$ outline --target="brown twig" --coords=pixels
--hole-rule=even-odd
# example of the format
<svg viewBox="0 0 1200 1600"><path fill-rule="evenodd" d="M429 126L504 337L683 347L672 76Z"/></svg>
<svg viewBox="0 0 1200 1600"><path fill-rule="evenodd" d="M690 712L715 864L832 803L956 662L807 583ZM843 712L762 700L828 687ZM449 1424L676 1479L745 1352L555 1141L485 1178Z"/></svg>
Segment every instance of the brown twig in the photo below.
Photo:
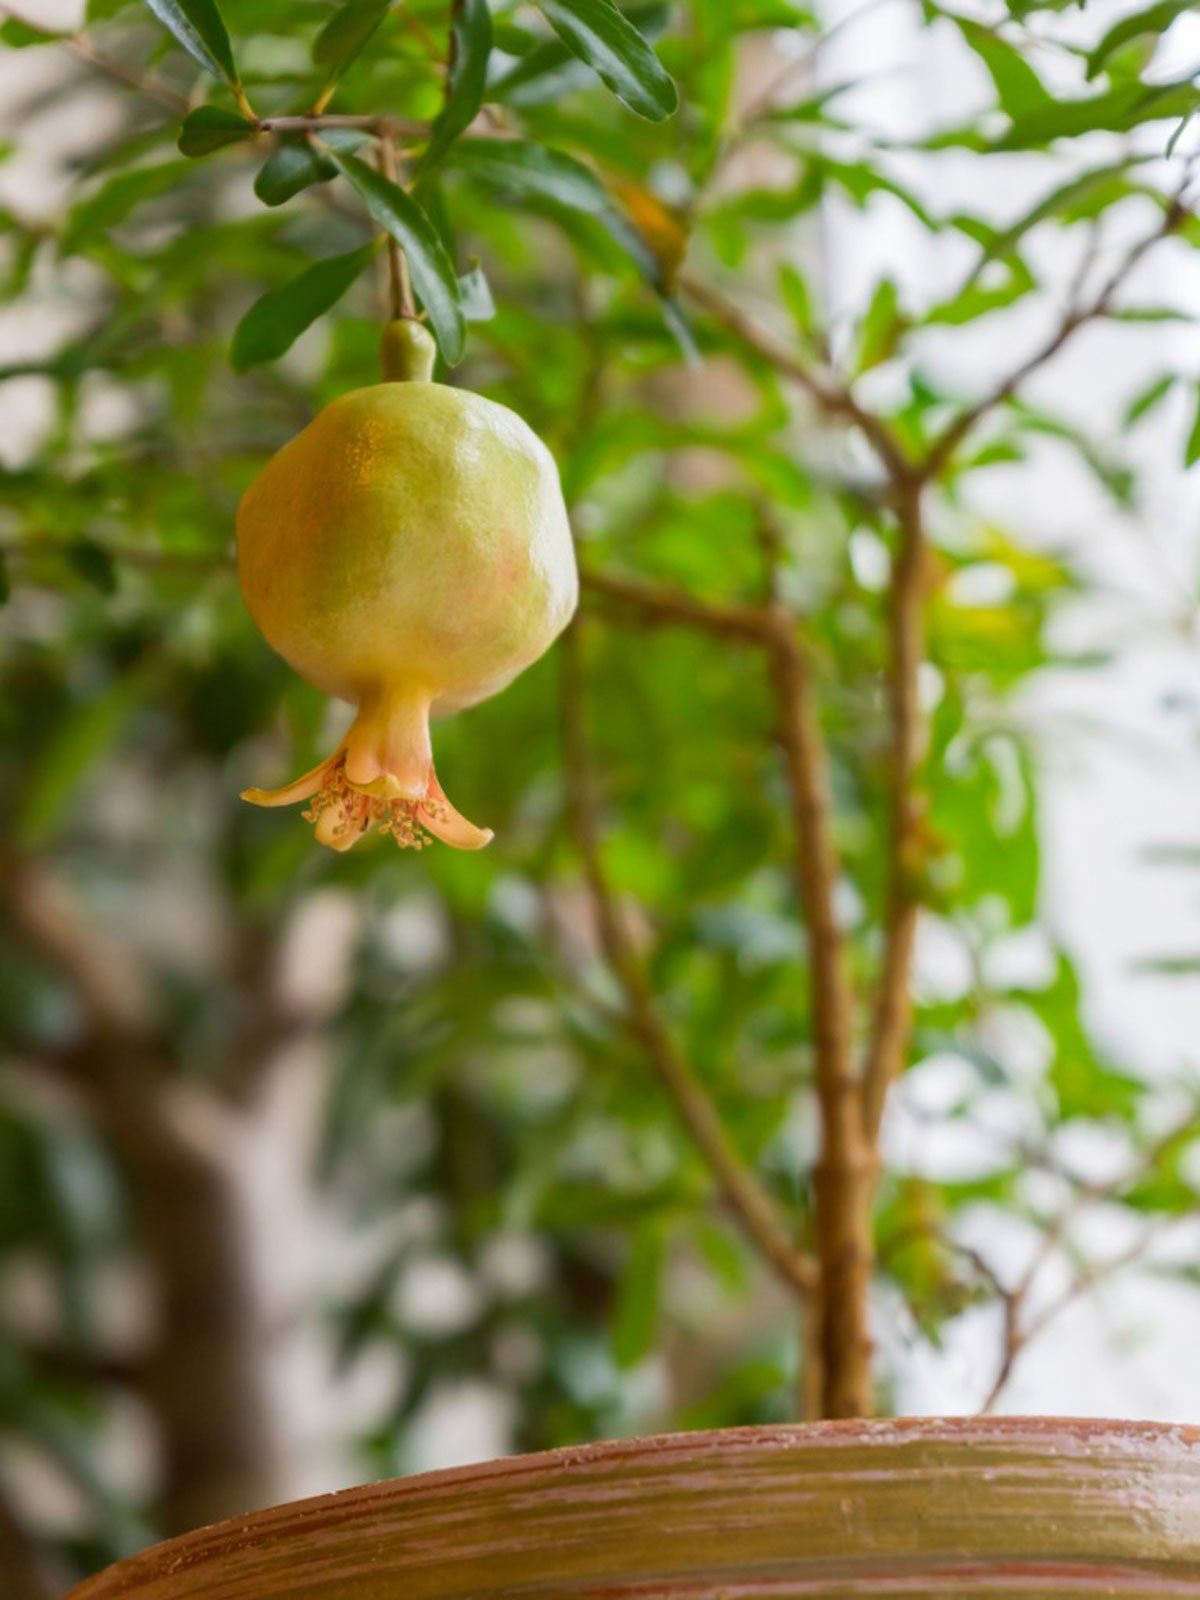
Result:
<svg viewBox="0 0 1200 1600"><path fill-rule="evenodd" d="M741 1159L701 1083L676 1046L660 1016L636 947L603 867L598 818L583 718L583 691L577 622L568 632L561 645L562 697L562 728L569 825L583 863L604 952L626 998L628 1029L643 1047L679 1113L680 1119L707 1163L734 1216L762 1256L792 1290L806 1296L814 1287L817 1272L811 1259L794 1245L771 1197Z"/></svg>
<svg viewBox="0 0 1200 1600"><path fill-rule="evenodd" d="M1121 1195L1149 1173L1173 1147L1200 1134L1200 1108L1192 1105L1187 1113L1144 1149L1131 1167L1107 1182L1084 1184L1051 1224L1045 1228L1030 1263L1013 1288L1000 1291L1005 1313L1002 1357L981 1412L992 1410L1011 1378L1018 1359L1028 1345L1075 1300L1140 1257L1161 1228L1184 1219L1176 1217L1156 1218L1142 1231L1133 1246L1106 1261L1078 1272L1071 1285L1027 1323L1021 1317L1041 1272L1080 1217L1095 1205L1118 1201Z"/></svg>
<svg viewBox="0 0 1200 1600"><path fill-rule="evenodd" d="M763 608L698 600L684 590L670 586L584 569L581 574L581 584L586 593L619 609L632 610L651 625L682 625L720 637L742 640L762 645L768 642L772 633L772 620Z"/></svg>
<svg viewBox="0 0 1200 1600"><path fill-rule="evenodd" d="M421 138L428 134L429 123L372 114L312 113L261 117L255 119L255 128L262 133L291 133L318 132L324 129L348 129L361 130L382 138L384 129L390 130L392 137Z"/></svg>
<svg viewBox="0 0 1200 1600"><path fill-rule="evenodd" d="M187 98L159 80L140 73L123 62L98 50L83 31L67 34L33 21L6 4L0 4L0 15L68 48L82 60L116 80L178 113L185 114L192 108Z"/></svg>
<svg viewBox="0 0 1200 1600"><path fill-rule="evenodd" d="M770 366L799 386L826 416L849 423L861 433L874 450L892 482L909 481L913 468L887 424L858 403L849 389L834 376L816 371L792 351L779 344L736 305L718 291L685 271L678 274L677 285L729 332Z"/></svg>
<svg viewBox="0 0 1200 1600"><path fill-rule="evenodd" d="M1124 1250L1102 1262L1094 1264L1079 1272L1071 1284L1033 1319L1022 1326L1020 1317L1024 1296L1012 1291L1005 1299L1005 1326L1003 1355L994 1380L980 1409L980 1414L986 1414L993 1410L1010 1382L1020 1357L1032 1342L1069 1307L1126 1268L1144 1257L1147 1247L1166 1229L1184 1221L1182 1217L1159 1217L1140 1230L1136 1239Z"/></svg>
<svg viewBox="0 0 1200 1600"><path fill-rule="evenodd" d="M1147 252L1180 227L1189 213L1183 201L1184 185L1165 206L1159 225L1130 248L1095 295L1082 305L1074 298L1053 333L1023 362L979 400L961 411L930 446L919 468L919 477L923 482L933 478L946 466L959 446L979 421L1016 394L1027 380L1056 356L1079 330L1110 312L1115 295Z"/></svg>
<svg viewBox="0 0 1200 1600"><path fill-rule="evenodd" d="M917 922L918 902L914 884L916 834L921 820L921 801L914 789L924 737L918 694L918 673L924 651L923 594L924 536L919 485L903 485L897 503L898 541L889 594L890 659L886 670L890 733L883 953L863 1071L863 1119L868 1140L877 1141L887 1090L903 1068L911 1013L909 978Z"/></svg>
<svg viewBox="0 0 1200 1600"><path fill-rule="evenodd" d="M819 725L807 660L786 613L773 611L776 622L770 660L778 717L778 734L784 754L791 804L796 888L809 940L809 1000L812 1017L816 1091L821 1113L821 1149L815 1172L815 1231L821 1266L820 1348L823 1416L842 1417L868 1415L872 1405L871 1346L868 1315L873 1252L871 1215L876 1175L876 1155L864 1136L859 1082L854 1073L851 1051L852 998L846 976L842 935L837 923L835 901L839 867L831 829L831 801L826 750Z"/></svg>
<svg viewBox="0 0 1200 1600"><path fill-rule="evenodd" d="M390 307L392 319L413 319L417 315L406 258L402 248L392 233L388 231L386 241L390 291ZM378 136L378 160L381 173L393 184L399 183L399 174L396 147L397 128L389 118L380 124Z"/></svg>
<svg viewBox="0 0 1200 1600"><path fill-rule="evenodd" d="M1200 1137L1200 1105L1192 1105L1186 1114L1143 1150L1132 1167L1107 1182L1081 1184L1071 1202L1043 1232L1038 1248L1014 1292L1023 1299L1028 1296L1039 1273L1060 1243L1064 1241L1075 1223L1093 1206L1116 1200L1154 1169L1170 1150L1191 1138Z"/></svg>

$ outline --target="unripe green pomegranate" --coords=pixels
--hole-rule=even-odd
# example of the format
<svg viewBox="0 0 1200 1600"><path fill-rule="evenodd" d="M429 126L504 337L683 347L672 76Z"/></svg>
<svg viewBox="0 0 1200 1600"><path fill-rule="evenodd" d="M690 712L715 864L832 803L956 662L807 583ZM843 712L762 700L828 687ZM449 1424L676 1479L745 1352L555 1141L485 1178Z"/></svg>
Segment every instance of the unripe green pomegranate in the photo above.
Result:
<svg viewBox="0 0 1200 1600"><path fill-rule="evenodd" d="M428 722L494 695L545 651L569 621L577 602L578 582L569 525L553 458L525 422L510 410L475 393L430 382L435 352L432 337L416 321L391 323L381 347L386 382L342 395L270 460L241 501L237 519L238 573L247 608L268 641L308 682L359 707L357 717L335 752L312 771L277 791L246 790L242 798L267 807L308 799L319 842L346 850L374 825L404 846L422 847L430 834L462 849L481 848L493 835L463 818L447 800L434 771Z"/></svg>

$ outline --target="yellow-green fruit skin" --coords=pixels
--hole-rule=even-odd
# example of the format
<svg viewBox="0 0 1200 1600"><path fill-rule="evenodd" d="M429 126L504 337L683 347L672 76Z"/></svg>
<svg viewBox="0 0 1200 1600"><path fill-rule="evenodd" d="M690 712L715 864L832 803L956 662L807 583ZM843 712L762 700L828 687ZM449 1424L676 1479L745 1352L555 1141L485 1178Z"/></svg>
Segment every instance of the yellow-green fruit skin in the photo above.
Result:
<svg viewBox="0 0 1200 1600"><path fill-rule="evenodd" d="M357 703L396 686L431 696L433 714L446 714L495 694L544 652L569 621L578 600L578 580L568 520L553 457L531 429L512 411L475 393L429 382L387 382L341 395L271 459L244 496L237 517L238 573L248 610L269 642L300 674L325 692Z"/></svg>

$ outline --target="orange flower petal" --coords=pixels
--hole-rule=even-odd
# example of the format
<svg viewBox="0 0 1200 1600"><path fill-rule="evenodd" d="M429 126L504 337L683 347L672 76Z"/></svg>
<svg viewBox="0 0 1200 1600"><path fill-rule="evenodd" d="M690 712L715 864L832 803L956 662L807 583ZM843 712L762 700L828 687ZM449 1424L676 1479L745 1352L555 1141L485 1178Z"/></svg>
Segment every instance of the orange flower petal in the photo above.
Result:
<svg viewBox="0 0 1200 1600"><path fill-rule="evenodd" d="M307 773L280 788L272 790L253 788L242 791L239 798L256 805L266 807L276 807L292 804L309 798L325 786L331 768L336 764L336 756L324 760Z"/></svg>
<svg viewBox="0 0 1200 1600"><path fill-rule="evenodd" d="M443 842L455 848L467 850L477 850L486 846L494 836L492 830L481 829L464 817L447 799L435 775L431 775L429 796L425 800L414 802L413 809L416 819L425 830Z"/></svg>

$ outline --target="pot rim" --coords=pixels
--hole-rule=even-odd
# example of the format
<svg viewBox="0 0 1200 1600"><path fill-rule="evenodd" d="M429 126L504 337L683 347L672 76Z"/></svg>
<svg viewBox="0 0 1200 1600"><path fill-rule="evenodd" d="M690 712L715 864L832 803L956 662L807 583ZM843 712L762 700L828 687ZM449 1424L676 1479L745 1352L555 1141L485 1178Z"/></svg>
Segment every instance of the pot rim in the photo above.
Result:
<svg viewBox="0 0 1200 1600"><path fill-rule="evenodd" d="M253 1565L273 1550L309 1563L323 1538L346 1538L354 1548L369 1545L399 1560L389 1593L403 1593L406 1548L425 1543L442 1517L457 1522L498 1503L502 1512L489 1537L503 1544L542 1495L566 1503L607 1496L615 1482L635 1497L678 1482L685 1502L719 1519L762 1492L765 1481L746 1477L772 1464L802 1468L785 1492L795 1493L808 1461L831 1479L844 1475L844 1495L873 1497L889 1472L860 1464L863 1448L900 1451L889 1480L901 1481L905 1455L912 1453L912 1481L928 1483L931 1471L941 1494L1028 1488L1033 1474L1035 1499L1025 1502L1022 1527L1041 1516L1042 1479L1058 1482L1058 1461L1087 1481L1082 1509L1072 1501L1053 1513L1087 1528L1098 1506L1130 1526L1108 1553L1126 1575L1145 1570L1136 1551L1145 1517L1160 1525L1156 1565L1161 1581L1164 1529L1178 1525L1184 1592L1200 1596L1200 1425L1062 1416L909 1416L905 1417L745 1426L605 1440L424 1472L301 1499L200 1528L138 1554L78 1586L64 1600L190 1600L218 1582L220 1597L250 1595L214 1563ZM375 1597L378 1592L356 1566L342 1586L329 1591L297 1566L289 1569L302 1594ZM605 1509L604 1532L618 1540L621 1514L637 1522L641 1511ZM674 1526L664 1540L680 1539L677 1507ZM960 1526L955 1548L966 1555ZM475 1588L437 1593L485 1593ZM701 1528L706 1518L686 1513ZM923 1502L911 1515L926 1516ZM446 1560L458 1558L447 1543Z"/></svg>

